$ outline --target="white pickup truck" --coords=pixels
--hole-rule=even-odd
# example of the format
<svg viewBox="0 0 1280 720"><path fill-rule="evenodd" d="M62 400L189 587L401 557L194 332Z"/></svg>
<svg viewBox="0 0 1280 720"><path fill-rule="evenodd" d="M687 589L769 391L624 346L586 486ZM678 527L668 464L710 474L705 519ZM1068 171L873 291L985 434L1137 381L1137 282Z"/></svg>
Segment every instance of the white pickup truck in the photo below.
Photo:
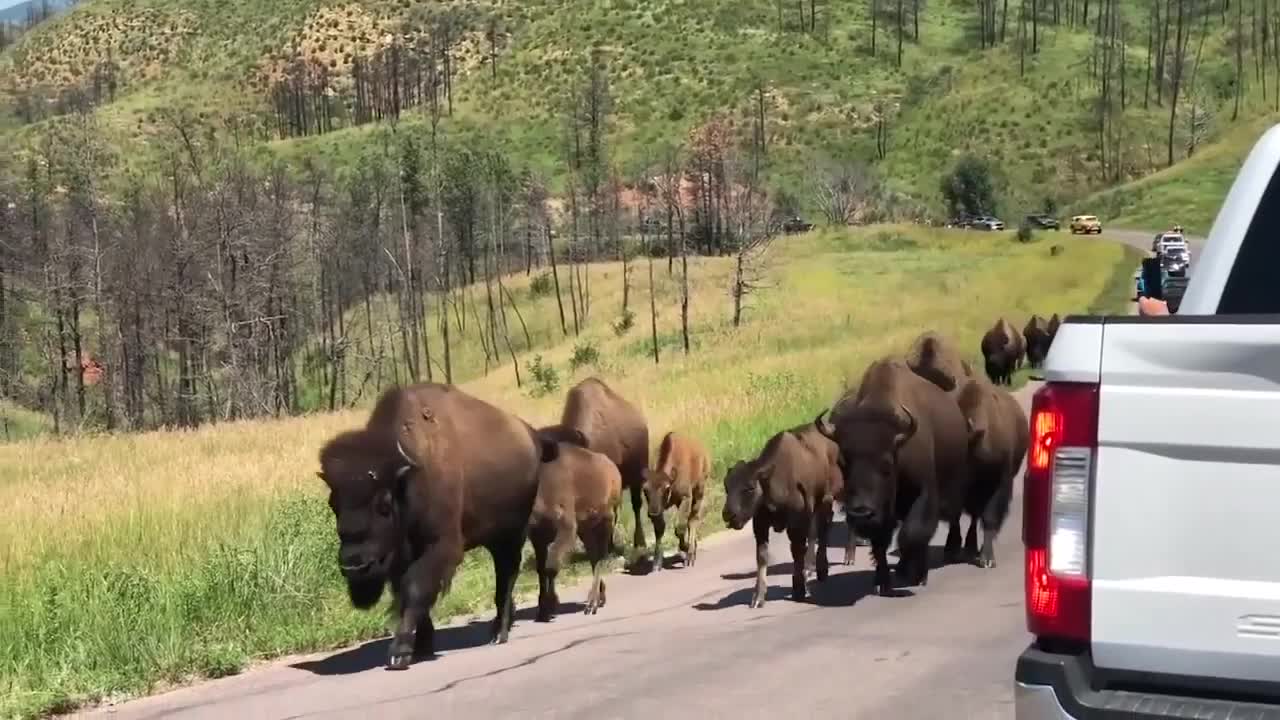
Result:
<svg viewBox="0 0 1280 720"><path fill-rule="evenodd" d="M1018 720L1049 718L1280 718L1280 289L1272 276L1280 258L1280 125L1262 136L1242 167L1214 223L1177 315L1158 317L1067 317L1043 366L1046 383L1034 395L1024 495L1025 595L1027 628L1035 638L1016 663L1015 712Z"/></svg>

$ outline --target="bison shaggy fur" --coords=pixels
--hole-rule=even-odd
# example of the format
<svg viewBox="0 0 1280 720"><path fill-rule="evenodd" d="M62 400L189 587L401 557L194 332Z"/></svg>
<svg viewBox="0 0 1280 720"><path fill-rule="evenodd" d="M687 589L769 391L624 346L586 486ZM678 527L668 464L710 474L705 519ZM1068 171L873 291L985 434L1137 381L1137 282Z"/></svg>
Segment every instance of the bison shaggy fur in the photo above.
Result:
<svg viewBox="0 0 1280 720"><path fill-rule="evenodd" d="M968 454L970 479L963 510L971 517L963 550L983 568L995 567L993 545L1007 516L1017 474L1025 457L1029 443L1029 424L1027 416L1014 396L1006 390L996 387L983 378L975 378L961 390L957 401L969 426L970 437ZM959 513L954 513L947 541L947 551L954 558L959 550ZM982 548L978 552L976 526L980 520L983 531Z"/></svg>
<svg viewBox="0 0 1280 720"><path fill-rule="evenodd" d="M537 494L540 463L556 459L558 445L543 438L524 421L449 385L427 383L389 389L378 400L364 428L339 434L324 445L319 454L321 479L327 484L339 542L338 561L354 607L372 608L389 584L398 608L398 623L389 648L388 669L408 668L414 656L434 653L430 610L440 593L446 591L466 550L484 545L492 555L496 579L494 598L496 612L491 633L492 642L506 643L513 618L512 592L527 531L527 522Z"/></svg>
<svg viewBox="0 0 1280 720"><path fill-rule="evenodd" d="M968 426L954 397L914 372L901 360L887 358L872 363L865 372L856 395L843 397L826 418L820 413L813 425L838 445L843 475L844 508L852 530L870 539L876 567L876 585L881 595L894 594L887 562L887 549L897 529L900 558L896 573L908 584L925 585L928 573L927 547L942 517L951 517L962 502L967 480Z"/></svg>

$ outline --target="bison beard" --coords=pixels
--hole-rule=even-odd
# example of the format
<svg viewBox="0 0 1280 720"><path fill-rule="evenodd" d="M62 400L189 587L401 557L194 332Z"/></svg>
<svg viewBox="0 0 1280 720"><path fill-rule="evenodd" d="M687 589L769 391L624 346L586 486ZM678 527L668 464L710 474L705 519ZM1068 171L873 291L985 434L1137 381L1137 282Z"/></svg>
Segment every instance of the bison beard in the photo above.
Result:
<svg viewBox="0 0 1280 720"><path fill-rule="evenodd" d="M356 609L366 610L374 606L381 598L387 580L383 578L357 580L347 579L348 592L352 604Z"/></svg>

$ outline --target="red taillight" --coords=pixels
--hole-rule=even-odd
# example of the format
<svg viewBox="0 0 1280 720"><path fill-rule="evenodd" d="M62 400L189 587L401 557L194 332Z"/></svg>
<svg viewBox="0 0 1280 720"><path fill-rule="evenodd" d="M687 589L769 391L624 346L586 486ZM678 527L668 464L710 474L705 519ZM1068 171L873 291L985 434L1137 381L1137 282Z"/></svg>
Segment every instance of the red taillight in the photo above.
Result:
<svg viewBox="0 0 1280 720"><path fill-rule="evenodd" d="M1089 642L1091 613L1089 567L1090 501L1094 458L1097 444L1098 385L1083 383L1048 383L1034 394L1030 424L1031 433L1024 490L1023 538L1025 547L1025 595L1028 630L1037 637Z"/></svg>

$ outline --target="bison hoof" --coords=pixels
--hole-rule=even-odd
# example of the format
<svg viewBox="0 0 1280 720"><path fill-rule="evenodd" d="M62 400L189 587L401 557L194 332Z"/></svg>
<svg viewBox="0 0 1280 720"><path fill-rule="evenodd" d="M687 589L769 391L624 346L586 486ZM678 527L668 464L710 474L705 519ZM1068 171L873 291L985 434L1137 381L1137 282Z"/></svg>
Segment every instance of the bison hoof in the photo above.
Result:
<svg viewBox="0 0 1280 720"><path fill-rule="evenodd" d="M894 597L894 593L893 588L891 584L882 584L877 589L879 596L884 597Z"/></svg>
<svg viewBox="0 0 1280 720"><path fill-rule="evenodd" d="M412 663L412 653L396 653L389 656L386 666L387 670L404 670L409 668Z"/></svg>
<svg viewBox="0 0 1280 720"><path fill-rule="evenodd" d="M996 562L994 558L982 558L980 557L977 561L978 567L985 569L992 569L996 567Z"/></svg>
<svg viewBox="0 0 1280 720"><path fill-rule="evenodd" d="M763 608L765 604L765 599L761 596L756 596L752 598L749 607L754 609Z"/></svg>

